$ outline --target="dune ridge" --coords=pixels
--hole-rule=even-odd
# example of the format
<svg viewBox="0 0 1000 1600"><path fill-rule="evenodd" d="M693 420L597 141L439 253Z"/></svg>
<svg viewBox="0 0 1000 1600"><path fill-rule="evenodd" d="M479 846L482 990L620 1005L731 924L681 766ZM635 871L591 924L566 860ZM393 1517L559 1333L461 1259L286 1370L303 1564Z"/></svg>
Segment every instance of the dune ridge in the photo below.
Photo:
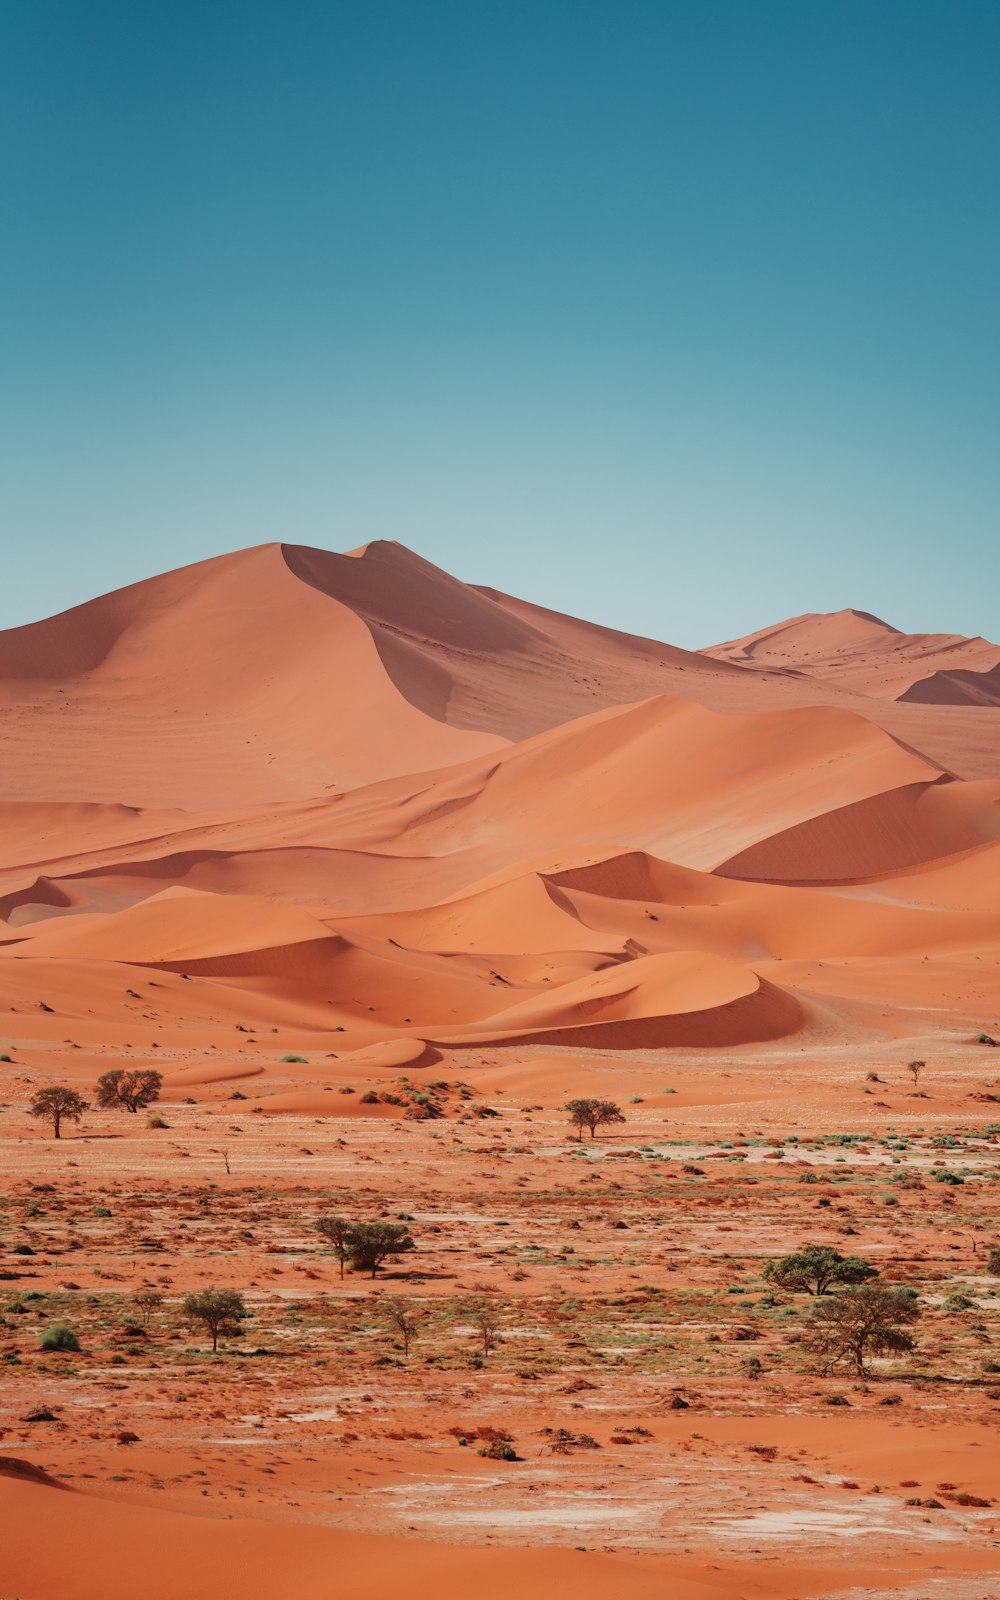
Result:
<svg viewBox="0 0 1000 1600"><path fill-rule="evenodd" d="M596 1036L615 1048L746 1042L817 1025L800 993L767 963L869 958L905 965L916 950L994 944L986 894L967 905L968 874L946 864L969 857L995 882L1000 821L1000 777L961 778L922 738L927 727L996 732L1000 712L989 697L1000 651L986 641L905 633L861 610L801 617L700 654L605 629L454 578L397 543L382 541L345 554L268 544L166 574L0 637L0 736L11 782L0 806L0 963L7 972L153 968L288 1016L364 1039L532 1038ZM935 884L935 898L885 911L916 870ZM857 888L879 885L862 912Z"/></svg>

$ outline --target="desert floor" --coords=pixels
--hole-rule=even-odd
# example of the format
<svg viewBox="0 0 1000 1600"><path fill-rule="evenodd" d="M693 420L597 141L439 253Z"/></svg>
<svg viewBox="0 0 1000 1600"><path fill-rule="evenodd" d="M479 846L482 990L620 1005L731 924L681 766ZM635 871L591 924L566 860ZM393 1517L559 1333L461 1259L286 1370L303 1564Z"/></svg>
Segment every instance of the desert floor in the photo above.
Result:
<svg viewBox="0 0 1000 1600"><path fill-rule="evenodd" d="M329 1061L319 1090L304 1038L267 1041L253 1065L195 1069L178 1043L162 1065L186 1078L158 1107L165 1129L119 1112L92 1113L56 1143L12 1095L0 1115L5 1184L2 1269L3 1593L44 1600L91 1596L99 1563L103 1594L386 1595L415 1590L688 1596L991 1596L1000 1584L1000 1356L996 1328L1000 1281L985 1275L985 1253L1000 1234L1000 1060L980 1044L940 1042L916 1093L906 1067L914 1041L867 1055L850 1046L671 1053L470 1052L420 1071L373 1070L345 1096ZM767 1290L761 1265L808 1239L867 1257L886 1280L916 1287L924 1308L915 1358L876 1365L878 1377L820 1376L800 1344L808 1297ZM369 1278L345 1276L313 1226L319 1214L342 1207L358 1215L411 1218L417 1249ZM240 1288L253 1316L217 1353L178 1315L181 1296L207 1284ZM67 1043L8 1041L7 1082L86 1072L87 1055ZM611 1095L626 1109L626 1125L578 1143L559 1107L571 1090ZM356 1103L363 1091L403 1089L436 1080L445 1115L424 1121ZM483 1294L501 1306L499 1341L484 1358L466 1311ZM419 1318L408 1359L381 1305L404 1295ZM81 1353L41 1353L40 1333L58 1319L78 1330ZM330 1106L325 1116L268 1112L266 1100L297 1092ZM519 1460L497 1461L479 1454L497 1434L509 1435ZM144 1324L133 1297L152 1288L164 1298ZM273 1093L248 1100L262 1068Z"/></svg>

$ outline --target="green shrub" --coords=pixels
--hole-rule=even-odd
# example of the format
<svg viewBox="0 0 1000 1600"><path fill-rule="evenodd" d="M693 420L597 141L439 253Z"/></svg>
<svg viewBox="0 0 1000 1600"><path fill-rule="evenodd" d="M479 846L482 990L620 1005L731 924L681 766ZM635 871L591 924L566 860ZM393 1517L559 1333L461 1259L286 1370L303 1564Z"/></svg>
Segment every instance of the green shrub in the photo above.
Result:
<svg viewBox="0 0 1000 1600"><path fill-rule="evenodd" d="M68 1351L77 1352L81 1348L77 1334L67 1323L57 1322L49 1327L42 1336L39 1347L44 1351Z"/></svg>
<svg viewBox="0 0 1000 1600"><path fill-rule="evenodd" d="M509 1438L498 1438L492 1440L479 1449L478 1454L482 1457L493 1460L512 1462L519 1460L513 1445Z"/></svg>
<svg viewBox="0 0 1000 1600"><path fill-rule="evenodd" d="M296 1054L287 1054L281 1057L282 1064L308 1064L307 1058Z"/></svg>

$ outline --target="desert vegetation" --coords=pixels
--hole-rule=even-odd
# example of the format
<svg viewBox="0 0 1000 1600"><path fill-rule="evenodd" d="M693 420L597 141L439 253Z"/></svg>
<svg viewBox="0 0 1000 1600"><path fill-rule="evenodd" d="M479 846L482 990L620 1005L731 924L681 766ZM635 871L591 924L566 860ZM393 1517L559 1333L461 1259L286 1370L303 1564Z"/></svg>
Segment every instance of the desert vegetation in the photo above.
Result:
<svg viewBox="0 0 1000 1600"><path fill-rule="evenodd" d="M570 1123L581 1141L584 1129L588 1129L592 1138L596 1137L598 1129L618 1124L623 1124L626 1120L619 1106L614 1101L584 1097L570 1100L565 1107Z"/></svg>
<svg viewBox="0 0 1000 1600"><path fill-rule="evenodd" d="M588 1493L610 1473L640 1497L649 1471L670 1472L680 1449L692 1482L677 1492L690 1517L704 1520L702 1472L730 1484L730 1503L766 1499L782 1471L783 1500L809 1511L827 1478L827 1408L876 1430L892 1417L914 1442L991 1413L1000 1401L1000 1363L994 1349L1000 1125L980 1119L844 1133L813 1128L668 1137L645 1096L624 1139L566 1139L562 1104L460 1122L460 1098L448 1118L402 1124L397 1151L385 1151L379 1124L298 1125L294 1174L268 1153L268 1130L244 1102L221 1102L232 1172L218 1161L218 1116L172 1102L158 1178L146 1175L148 1135L130 1128L136 1164L110 1181L70 1166L48 1181L24 1167L0 1210L0 1365L9 1402L5 1449L31 1450L85 1424L94 1437L62 1459L71 1482L82 1469L149 1488L121 1441L169 1439L184 1428L186 1472L214 1471L227 1497L253 1496L266 1506L290 1440L338 1469L345 1527L372 1516L365 1486L388 1459L403 1482L421 1483L438 1451L487 1460L515 1486L532 1463L556 1463L576 1492ZM859 1455L851 1478L908 1514L908 1498L955 1506L952 1493L988 1503L995 1492L975 1461L949 1491L923 1469L874 1478ZM238 1412L267 1447L244 1464L245 1446L209 1442L229 1437L221 1419ZM66 1153L78 1147L34 1140L21 1148ZM796 1449L769 1440L777 1417ZM92 1391L106 1396L106 1415L87 1409ZM330 1515L304 1484L294 1495ZM471 1494L459 1473L453 1495Z"/></svg>
<svg viewBox="0 0 1000 1600"><path fill-rule="evenodd" d="M52 1127L54 1139L60 1139L63 1122L79 1122L88 1105L83 1096L73 1089L56 1085L51 1085L40 1089L31 1097L30 1114L38 1120L48 1122Z"/></svg>
<svg viewBox="0 0 1000 1600"><path fill-rule="evenodd" d="M96 1105L103 1109L122 1109L133 1115L158 1100L162 1084L161 1074L153 1069L114 1069L102 1075L98 1080L95 1099Z"/></svg>

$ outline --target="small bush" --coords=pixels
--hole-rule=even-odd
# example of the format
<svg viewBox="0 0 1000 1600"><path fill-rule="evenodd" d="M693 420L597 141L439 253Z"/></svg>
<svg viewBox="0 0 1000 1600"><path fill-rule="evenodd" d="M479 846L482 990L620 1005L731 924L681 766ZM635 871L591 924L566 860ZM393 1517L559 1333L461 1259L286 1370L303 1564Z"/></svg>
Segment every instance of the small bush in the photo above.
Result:
<svg viewBox="0 0 1000 1600"><path fill-rule="evenodd" d="M286 1054L281 1057L281 1064L308 1064L307 1058L296 1054Z"/></svg>
<svg viewBox="0 0 1000 1600"><path fill-rule="evenodd" d="M40 1343L41 1351L67 1351L78 1352L81 1348L77 1334L67 1323L59 1322L50 1326L43 1334Z"/></svg>
<svg viewBox="0 0 1000 1600"><path fill-rule="evenodd" d="M514 1462L520 1460L509 1437L502 1437L494 1439L480 1448L478 1454L486 1459Z"/></svg>
<svg viewBox="0 0 1000 1600"><path fill-rule="evenodd" d="M152 1114L146 1118L146 1124L147 1128L159 1130L167 1129L169 1125L163 1117L158 1114Z"/></svg>

